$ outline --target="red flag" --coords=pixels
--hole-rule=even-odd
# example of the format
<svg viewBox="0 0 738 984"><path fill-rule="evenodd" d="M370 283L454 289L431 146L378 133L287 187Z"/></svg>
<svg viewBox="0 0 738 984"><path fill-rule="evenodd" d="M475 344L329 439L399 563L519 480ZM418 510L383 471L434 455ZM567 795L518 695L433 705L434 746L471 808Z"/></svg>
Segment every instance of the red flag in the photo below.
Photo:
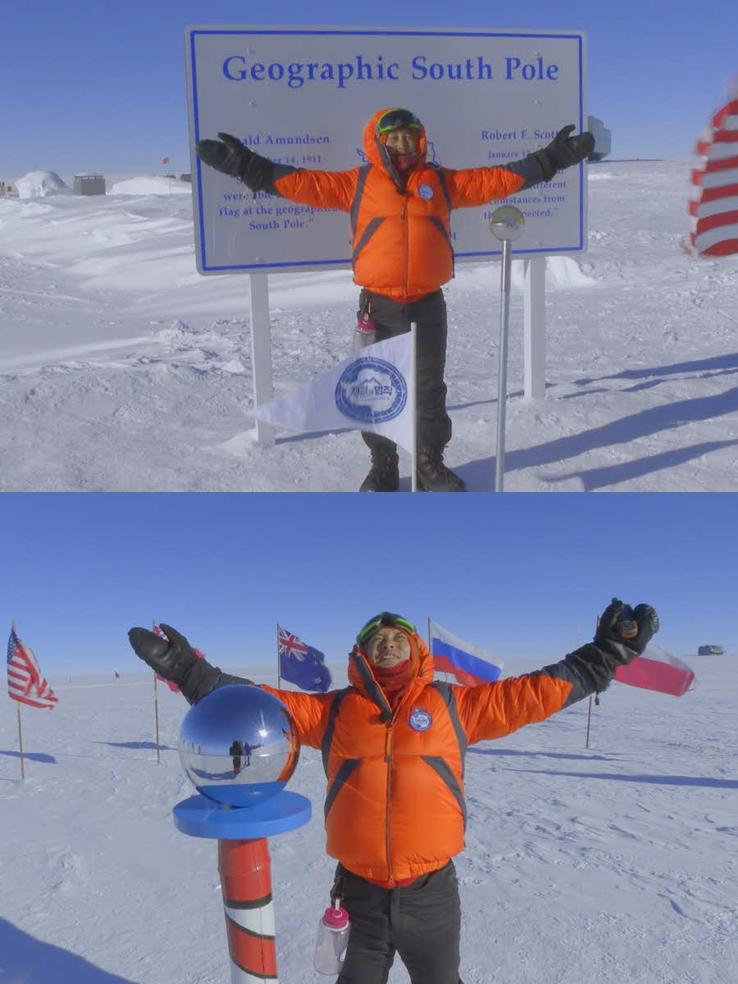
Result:
<svg viewBox="0 0 738 984"><path fill-rule="evenodd" d="M634 659L630 664L618 667L615 673L615 680L625 684L681 697L691 688L695 680L695 674L686 664L659 647L652 644L648 647L643 655Z"/></svg>
<svg viewBox="0 0 738 984"><path fill-rule="evenodd" d="M692 172L692 183L695 187L694 196L688 207L692 220L691 242L695 249L702 255L726 255L738 253L738 92L713 117L697 143L696 151L701 159L699 166Z"/></svg>
<svg viewBox="0 0 738 984"><path fill-rule="evenodd" d="M58 700L46 679L42 675L33 651L20 640L12 627L9 639L7 657L8 689L9 696L15 700L33 707L53 709Z"/></svg>
<svg viewBox="0 0 738 984"><path fill-rule="evenodd" d="M170 690L176 693L180 692L179 687L171 681L158 674L155 674L157 680L164 682ZM166 635L157 624L154 624L153 629L155 634L169 641ZM204 655L199 649L193 649L194 652L198 659L202 659L206 657Z"/></svg>

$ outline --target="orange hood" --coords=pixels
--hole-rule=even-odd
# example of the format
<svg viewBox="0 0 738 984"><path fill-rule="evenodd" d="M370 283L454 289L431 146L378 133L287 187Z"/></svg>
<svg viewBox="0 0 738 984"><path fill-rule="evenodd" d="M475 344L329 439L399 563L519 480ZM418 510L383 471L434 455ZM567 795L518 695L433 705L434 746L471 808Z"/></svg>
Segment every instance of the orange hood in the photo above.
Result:
<svg viewBox="0 0 738 984"><path fill-rule="evenodd" d="M378 121L393 107L385 107L374 113L365 126L363 139L364 151L369 162L373 165L381 168L390 173L389 154L385 147L377 137L375 132ZM419 132L417 145L418 165L422 165L426 163L427 145L426 132L421 122L421 128Z"/></svg>
<svg viewBox="0 0 738 984"><path fill-rule="evenodd" d="M361 648L356 644L349 655L348 675L349 683L379 706L382 710L384 719L392 718L392 712L385 696L372 670L371 664ZM406 633L410 643L410 659L412 667L402 700L411 692L418 692L430 684L434 677L433 659L426 645L417 633Z"/></svg>

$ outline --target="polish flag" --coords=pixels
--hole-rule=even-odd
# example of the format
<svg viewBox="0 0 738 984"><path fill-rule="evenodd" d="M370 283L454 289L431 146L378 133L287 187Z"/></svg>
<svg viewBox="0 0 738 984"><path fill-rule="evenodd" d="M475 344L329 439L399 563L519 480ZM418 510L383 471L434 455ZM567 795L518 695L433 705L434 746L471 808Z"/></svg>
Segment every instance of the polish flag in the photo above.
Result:
<svg viewBox="0 0 738 984"><path fill-rule="evenodd" d="M614 677L617 681L628 685L664 693L679 697L686 693L692 686L695 680L695 674L685 663L659 647L651 643L642 656L636 657L630 664L618 667Z"/></svg>
<svg viewBox="0 0 738 984"><path fill-rule="evenodd" d="M699 166L692 171L693 196L688 206L692 221L691 242L697 252L703 255L728 255L738 253L738 81L733 92L731 88L729 101L715 113L697 143L696 152L700 158Z"/></svg>

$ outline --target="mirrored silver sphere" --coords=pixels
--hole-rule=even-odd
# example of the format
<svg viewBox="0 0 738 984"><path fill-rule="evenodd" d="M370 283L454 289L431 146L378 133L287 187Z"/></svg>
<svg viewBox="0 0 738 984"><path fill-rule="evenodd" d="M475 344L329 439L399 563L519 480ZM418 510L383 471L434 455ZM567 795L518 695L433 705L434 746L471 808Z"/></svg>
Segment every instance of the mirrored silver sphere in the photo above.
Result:
<svg viewBox="0 0 738 984"><path fill-rule="evenodd" d="M516 239L522 234L525 224L524 214L517 208L511 205L506 205L497 208L492 214L489 225L492 232L499 241L512 241Z"/></svg>
<svg viewBox="0 0 738 984"><path fill-rule="evenodd" d="M223 804L241 807L252 806L275 795L283 789L295 769L299 755L299 743L293 721L285 705L276 697L254 686L242 685L229 685L216 689L188 711L182 724L179 743L179 755L185 773L200 793Z"/></svg>

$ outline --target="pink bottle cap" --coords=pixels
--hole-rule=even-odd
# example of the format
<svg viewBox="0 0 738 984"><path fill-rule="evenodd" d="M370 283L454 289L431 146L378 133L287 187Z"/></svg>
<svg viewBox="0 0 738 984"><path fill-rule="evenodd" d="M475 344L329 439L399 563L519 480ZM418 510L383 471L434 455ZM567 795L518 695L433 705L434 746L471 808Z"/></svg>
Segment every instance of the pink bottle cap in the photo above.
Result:
<svg viewBox="0 0 738 984"><path fill-rule="evenodd" d="M349 914L344 908L337 906L327 908L324 913L323 920L328 927L335 930L345 929L349 921Z"/></svg>

